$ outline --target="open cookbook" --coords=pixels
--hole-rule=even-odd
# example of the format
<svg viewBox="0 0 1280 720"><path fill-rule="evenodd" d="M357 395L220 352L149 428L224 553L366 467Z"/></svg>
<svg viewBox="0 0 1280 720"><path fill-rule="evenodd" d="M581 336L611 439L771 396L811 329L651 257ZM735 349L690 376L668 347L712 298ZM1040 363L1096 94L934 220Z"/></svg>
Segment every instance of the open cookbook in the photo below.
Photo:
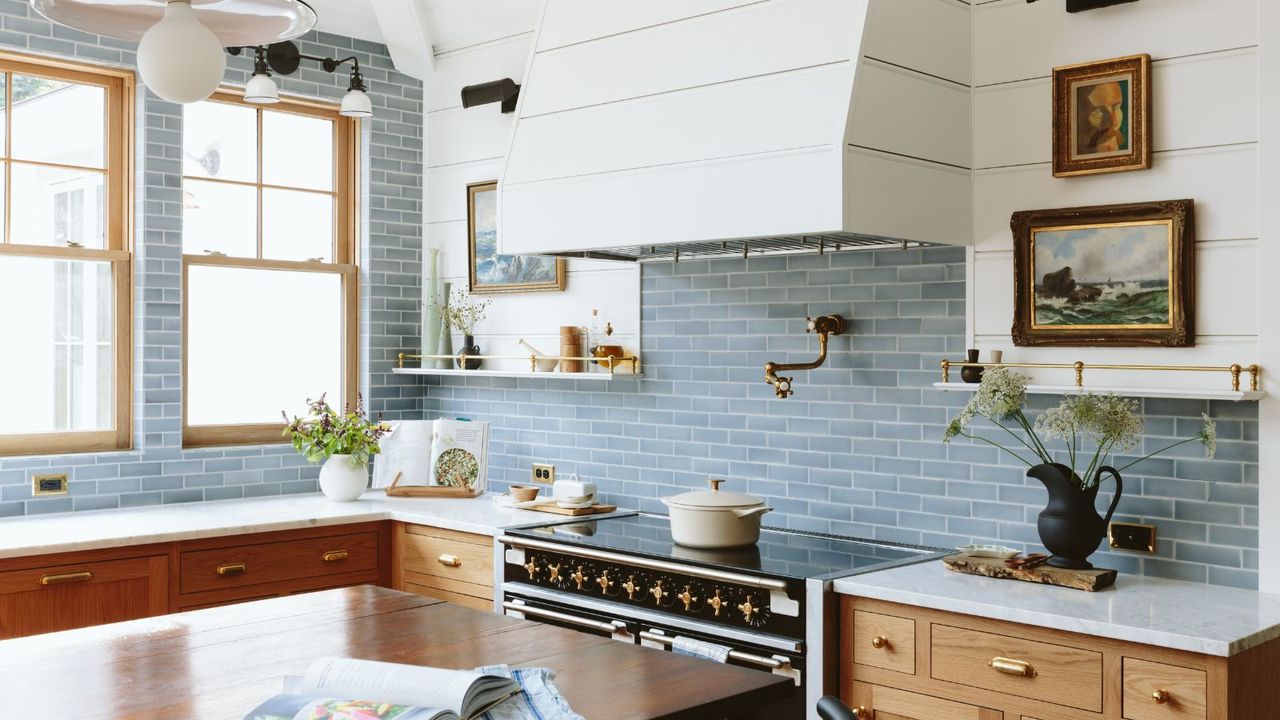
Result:
<svg viewBox="0 0 1280 720"><path fill-rule="evenodd" d="M246 715L246 720L472 720L522 690L514 679L462 670L454 670L354 659L327 657L314 661L301 678L286 678L284 693L271 698Z"/></svg>
<svg viewBox="0 0 1280 720"><path fill-rule="evenodd" d="M381 441L381 453L375 461L373 488L388 487L397 475L401 475L400 486L456 487L479 491L485 490L487 482L487 455L490 427L488 422L443 418L430 421L402 421L393 423L393 431Z"/></svg>

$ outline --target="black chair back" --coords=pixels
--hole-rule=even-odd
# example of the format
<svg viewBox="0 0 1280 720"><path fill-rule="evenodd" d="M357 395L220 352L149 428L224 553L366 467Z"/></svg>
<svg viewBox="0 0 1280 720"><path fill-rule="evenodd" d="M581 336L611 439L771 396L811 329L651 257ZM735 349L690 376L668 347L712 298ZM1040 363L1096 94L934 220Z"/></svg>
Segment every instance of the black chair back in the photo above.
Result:
<svg viewBox="0 0 1280 720"><path fill-rule="evenodd" d="M859 720L858 716L834 696L827 695L822 697L817 704L817 712L822 720Z"/></svg>

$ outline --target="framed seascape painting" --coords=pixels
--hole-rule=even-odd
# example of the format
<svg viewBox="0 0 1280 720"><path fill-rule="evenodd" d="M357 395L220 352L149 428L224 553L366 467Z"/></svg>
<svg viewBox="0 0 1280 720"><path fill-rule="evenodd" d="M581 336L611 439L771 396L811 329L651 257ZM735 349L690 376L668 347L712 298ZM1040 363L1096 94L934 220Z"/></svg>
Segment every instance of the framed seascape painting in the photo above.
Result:
<svg viewBox="0 0 1280 720"><path fill-rule="evenodd" d="M1015 301L1012 334L1015 345L1126 346L1151 345L1181 347L1194 345L1195 286L1194 249L1194 203L1190 199L1157 202L1016 212L1010 221L1014 239Z"/></svg>
<svg viewBox="0 0 1280 720"><path fill-rule="evenodd" d="M468 239L469 291L476 294L540 291L561 291L565 289L566 261L562 258L497 254L497 181L468 184Z"/></svg>
<svg viewBox="0 0 1280 720"><path fill-rule="evenodd" d="M1151 125L1150 56L1143 54L1053 69L1053 176L1059 177L1150 168L1151 163Z"/></svg>

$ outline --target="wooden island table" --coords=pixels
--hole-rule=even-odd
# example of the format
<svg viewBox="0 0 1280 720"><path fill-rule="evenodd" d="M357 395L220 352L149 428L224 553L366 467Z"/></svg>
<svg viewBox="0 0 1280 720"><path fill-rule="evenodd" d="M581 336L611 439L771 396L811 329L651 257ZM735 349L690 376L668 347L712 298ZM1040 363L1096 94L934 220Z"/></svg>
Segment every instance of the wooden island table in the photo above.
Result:
<svg viewBox="0 0 1280 720"><path fill-rule="evenodd" d="M103 719L199 719L238 720L263 700L281 691L284 675L300 675L315 658L330 655L462 669L495 664L553 668L556 684L574 710L589 720L635 718L716 718L745 716L792 693L790 678L681 656L546 625L470 609L370 585L258 601L11 640L0 641L0 691L5 717Z"/></svg>

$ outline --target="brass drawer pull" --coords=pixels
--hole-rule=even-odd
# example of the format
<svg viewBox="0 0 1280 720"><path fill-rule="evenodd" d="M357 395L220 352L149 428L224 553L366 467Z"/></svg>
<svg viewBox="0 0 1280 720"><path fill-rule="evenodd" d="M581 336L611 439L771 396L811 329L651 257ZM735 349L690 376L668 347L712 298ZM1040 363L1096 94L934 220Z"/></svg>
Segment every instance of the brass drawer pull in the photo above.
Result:
<svg viewBox="0 0 1280 720"><path fill-rule="evenodd" d="M323 562L335 562L345 560L350 556L347 550L336 550L334 551L330 551L323 553L322 558Z"/></svg>
<svg viewBox="0 0 1280 720"><path fill-rule="evenodd" d="M874 649L884 649L890 644L886 637L877 635L871 639L871 644Z"/></svg>
<svg viewBox="0 0 1280 720"><path fill-rule="evenodd" d="M997 656L987 663L995 670L1001 673L1028 678L1034 678L1038 674L1034 667L1028 662Z"/></svg>
<svg viewBox="0 0 1280 720"><path fill-rule="evenodd" d="M43 575L40 580L40 585L49 585L78 582L86 582L92 580L93 574L90 570L57 574L51 574Z"/></svg>
<svg viewBox="0 0 1280 720"><path fill-rule="evenodd" d="M440 564L448 567L452 567L456 568L462 566L462 560L455 555L449 554L440 554L437 559Z"/></svg>
<svg viewBox="0 0 1280 720"><path fill-rule="evenodd" d="M871 716L865 706L858 706L851 709L855 720L870 720Z"/></svg>
<svg viewBox="0 0 1280 720"><path fill-rule="evenodd" d="M1167 703L1172 699L1168 691L1163 689L1157 689L1152 694L1152 702L1162 705Z"/></svg>
<svg viewBox="0 0 1280 720"><path fill-rule="evenodd" d="M219 576L235 576L244 574L247 570L245 563L232 563L230 564L224 564L217 567L216 571Z"/></svg>

